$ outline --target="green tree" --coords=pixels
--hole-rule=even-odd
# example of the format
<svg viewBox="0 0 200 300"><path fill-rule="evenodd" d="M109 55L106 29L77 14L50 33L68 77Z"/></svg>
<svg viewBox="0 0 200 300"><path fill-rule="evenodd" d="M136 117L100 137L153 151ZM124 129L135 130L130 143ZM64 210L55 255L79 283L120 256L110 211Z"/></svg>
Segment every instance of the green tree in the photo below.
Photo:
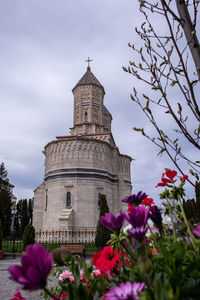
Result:
<svg viewBox="0 0 200 300"><path fill-rule="evenodd" d="M166 154L173 162L178 170L183 174L183 169L187 163L191 173L195 178L189 182L194 186L196 179L199 180L200 168L199 154L200 146L200 113L199 100L200 78L200 46L197 34L197 29L199 14L199 5L200 1L184 0L157 0L151 1L139 0L141 17L144 17L140 28L135 28L139 38L135 44L128 44L133 51L134 56L128 67L123 69L135 77L135 83L141 82L146 86L140 94L135 86L131 98L140 108L153 127L151 131L144 128L134 127L134 130L139 132L156 145L159 149L158 155ZM192 146L194 150L188 151L187 146ZM162 27L157 25L162 23Z"/></svg>
<svg viewBox="0 0 200 300"><path fill-rule="evenodd" d="M23 200L21 199L17 202L16 207L15 221L14 225L15 223L15 231L18 237L22 237L22 230L21 225L22 221L21 223L22 215L21 216L22 208L22 202Z"/></svg>
<svg viewBox="0 0 200 300"><path fill-rule="evenodd" d="M32 224L32 215L33 211L32 206L33 199L28 199L30 200L24 199L20 199L17 203L16 207L15 224L15 231L19 237L21 237L25 228L28 224Z"/></svg>
<svg viewBox="0 0 200 300"><path fill-rule="evenodd" d="M102 249L107 243L110 239L110 237L111 231L109 230L100 223L100 221L98 221L97 226L95 241L96 247L100 249ZM105 215L105 213L109 212L109 208L107 202L106 197L105 195L101 195L100 198L100 209L99 220L100 218L100 217Z"/></svg>
<svg viewBox="0 0 200 300"><path fill-rule="evenodd" d="M29 223L32 224L33 212L33 199L29 199L28 202L28 211Z"/></svg>
<svg viewBox="0 0 200 300"><path fill-rule="evenodd" d="M23 234L23 250L25 251L27 246L30 245L31 245L35 243L35 228L30 224L28 224L25 228Z"/></svg>
<svg viewBox="0 0 200 300"><path fill-rule="evenodd" d="M21 212L21 228L23 234L25 228L29 223L29 217L28 210L27 199L23 199L22 201Z"/></svg>
<svg viewBox="0 0 200 300"><path fill-rule="evenodd" d="M12 187L10 183L9 184L8 174L6 169L4 165L4 163L3 162L0 166L0 218L2 225L3 235L4 237L9 235L10 234L11 216L11 200L12 194L11 187Z"/></svg>
<svg viewBox="0 0 200 300"><path fill-rule="evenodd" d="M2 243L3 237L2 224L0 219L0 250L2 250Z"/></svg>

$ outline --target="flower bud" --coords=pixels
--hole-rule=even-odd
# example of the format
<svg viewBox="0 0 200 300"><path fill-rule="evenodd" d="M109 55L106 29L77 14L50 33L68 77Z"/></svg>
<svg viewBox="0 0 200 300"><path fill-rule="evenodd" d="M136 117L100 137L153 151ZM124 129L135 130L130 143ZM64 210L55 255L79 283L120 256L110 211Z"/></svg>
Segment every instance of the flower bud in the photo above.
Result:
<svg viewBox="0 0 200 300"><path fill-rule="evenodd" d="M140 271L145 273L149 274L152 268L152 264L151 260L147 257L142 257L139 262L139 267Z"/></svg>

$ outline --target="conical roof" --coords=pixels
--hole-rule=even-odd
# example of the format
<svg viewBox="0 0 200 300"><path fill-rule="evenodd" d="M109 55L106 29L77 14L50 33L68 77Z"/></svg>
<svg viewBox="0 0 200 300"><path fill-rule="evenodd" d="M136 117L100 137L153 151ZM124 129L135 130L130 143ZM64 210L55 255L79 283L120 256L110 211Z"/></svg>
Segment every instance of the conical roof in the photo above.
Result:
<svg viewBox="0 0 200 300"><path fill-rule="evenodd" d="M89 85L91 84L96 85L102 88L103 88L104 93L105 95L104 87L102 85L91 71L90 67L88 66L86 73L85 73L75 86L72 90L72 91L77 87L81 85Z"/></svg>

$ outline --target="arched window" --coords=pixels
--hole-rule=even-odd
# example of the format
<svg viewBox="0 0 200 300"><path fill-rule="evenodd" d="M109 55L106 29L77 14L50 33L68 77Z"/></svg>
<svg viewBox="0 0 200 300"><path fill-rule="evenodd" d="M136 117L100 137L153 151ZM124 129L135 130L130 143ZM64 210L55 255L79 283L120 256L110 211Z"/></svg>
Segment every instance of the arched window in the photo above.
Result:
<svg viewBox="0 0 200 300"><path fill-rule="evenodd" d="M71 192L67 192L66 197L66 206L71 206Z"/></svg>
<svg viewBox="0 0 200 300"><path fill-rule="evenodd" d="M100 209L100 203L101 197L101 193L99 193L98 196L98 206Z"/></svg>
<svg viewBox="0 0 200 300"><path fill-rule="evenodd" d="M85 122L88 122L88 114L89 113L85 112Z"/></svg>

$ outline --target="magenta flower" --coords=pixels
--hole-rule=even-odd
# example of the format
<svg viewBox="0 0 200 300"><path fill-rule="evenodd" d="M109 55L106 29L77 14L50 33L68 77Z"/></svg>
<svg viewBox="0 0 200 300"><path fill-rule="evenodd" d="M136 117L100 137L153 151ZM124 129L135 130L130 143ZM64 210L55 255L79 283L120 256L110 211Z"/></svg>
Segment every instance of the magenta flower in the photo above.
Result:
<svg viewBox="0 0 200 300"><path fill-rule="evenodd" d="M155 205L156 206L151 206L150 209L149 213L149 217L153 222L156 226L161 227L162 225L162 216L159 208Z"/></svg>
<svg viewBox="0 0 200 300"><path fill-rule="evenodd" d="M193 233L199 237L200 237L200 224L197 224L196 226L196 230L193 230Z"/></svg>
<svg viewBox="0 0 200 300"><path fill-rule="evenodd" d="M133 284L129 282L125 282L127 283L121 283L120 285L110 289L110 291L106 293L105 298L107 300L126 300L133 299L138 300L140 299L138 293L141 293L146 286L145 283L140 283L134 282Z"/></svg>
<svg viewBox="0 0 200 300"><path fill-rule="evenodd" d="M142 192L141 190L137 195L135 194L129 196L122 200L122 202L124 202L128 204L130 204L134 206L135 206L139 205L142 201L144 199L148 196L147 194Z"/></svg>
<svg viewBox="0 0 200 300"><path fill-rule="evenodd" d="M22 255L21 260L21 266L15 265L9 267L9 272L11 273L12 279L19 283L23 285L23 289L26 289L31 291L42 288L46 286L47 277L51 270L52 266L52 255L47 252L38 242L33 245L29 245L26 249L26 254Z"/></svg>
<svg viewBox="0 0 200 300"><path fill-rule="evenodd" d="M116 215L115 217L112 212L106 213L104 216L100 217L100 220L101 224L108 228L109 230L113 231L117 230L118 232L122 227L125 221L125 217L126 217L125 213L123 211L119 211L121 212Z"/></svg>
<svg viewBox="0 0 200 300"><path fill-rule="evenodd" d="M136 206L138 207L133 207L131 211L126 216L127 221L134 227L140 227L146 225L149 214L150 207L140 206Z"/></svg>
<svg viewBox="0 0 200 300"><path fill-rule="evenodd" d="M126 216L127 221L132 225L132 228L128 230L132 237L139 240L143 240L144 236L145 236L146 232L149 228L150 227L146 226L147 221L149 214L150 207L138 206L137 207L133 207L131 211Z"/></svg>

